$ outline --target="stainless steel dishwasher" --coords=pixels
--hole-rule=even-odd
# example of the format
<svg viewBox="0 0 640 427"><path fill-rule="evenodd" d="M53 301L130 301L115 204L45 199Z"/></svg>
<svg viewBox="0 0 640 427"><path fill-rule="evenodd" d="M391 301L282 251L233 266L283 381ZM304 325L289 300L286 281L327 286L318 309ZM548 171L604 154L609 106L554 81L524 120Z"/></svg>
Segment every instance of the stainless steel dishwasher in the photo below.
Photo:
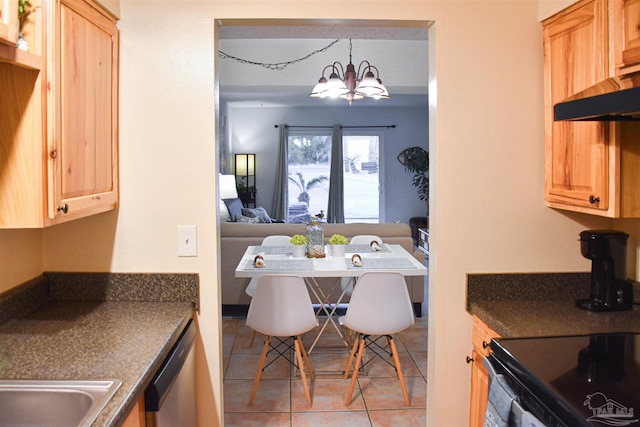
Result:
<svg viewBox="0 0 640 427"><path fill-rule="evenodd" d="M194 344L196 333L196 327L192 319L190 320L162 365L145 391L146 427L196 427L195 377L195 367Z"/></svg>

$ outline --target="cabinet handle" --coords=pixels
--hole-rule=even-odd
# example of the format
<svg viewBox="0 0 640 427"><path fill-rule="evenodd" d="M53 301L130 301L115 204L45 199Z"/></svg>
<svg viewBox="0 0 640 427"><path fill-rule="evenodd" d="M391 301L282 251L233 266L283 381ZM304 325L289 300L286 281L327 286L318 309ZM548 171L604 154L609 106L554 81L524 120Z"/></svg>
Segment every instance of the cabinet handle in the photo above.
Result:
<svg viewBox="0 0 640 427"><path fill-rule="evenodd" d="M487 349L485 348L489 347L490 344L485 341L483 341L482 344L483 349Z"/></svg>
<svg viewBox="0 0 640 427"><path fill-rule="evenodd" d="M57 156L57 152L56 150L52 150L50 153L50 157L53 159L55 159Z"/></svg>
<svg viewBox="0 0 640 427"><path fill-rule="evenodd" d="M600 202L600 198L593 195L590 195L589 200L590 204L595 204Z"/></svg>
<svg viewBox="0 0 640 427"><path fill-rule="evenodd" d="M467 356L466 359L466 363L468 364L474 361L475 360L471 357Z"/></svg>
<svg viewBox="0 0 640 427"><path fill-rule="evenodd" d="M58 212L62 211L64 214L68 213L68 204L64 204L64 206L58 206L57 209Z"/></svg>

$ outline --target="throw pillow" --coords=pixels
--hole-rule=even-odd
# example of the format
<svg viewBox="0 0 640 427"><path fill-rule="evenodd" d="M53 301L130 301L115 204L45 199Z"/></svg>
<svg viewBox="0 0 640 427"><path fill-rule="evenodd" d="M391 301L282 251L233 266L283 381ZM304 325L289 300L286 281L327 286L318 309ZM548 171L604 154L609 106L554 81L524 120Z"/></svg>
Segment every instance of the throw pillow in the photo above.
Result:
<svg viewBox="0 0 640 427"><path fill-rule="evenodd" d="M235 218L237 223L249 223L253 224L262 223L262 222L261 218L257 217L249 217L241 215L239 215Z"/></svg>
<svg viewBox="0 0 640 427"><path fill-rule="evenodd" d="M242 215L242 211L243 205L242 201L238 198L233 198L231 199L223 199L223 200L227 207L229 211L230 216L234 221L237 216L238 216Z"/></svg>
<svg viewBox="0 0 640 427"><path fill-rule="evenodd" d="M219 210L220 222L229 222L231 221L231 217L228 209L226 205L223 201L224 200L220 200L219 203Z"/></svg>
<svg viewBox="0 0 640 427"><path fill-rule="evenodd" d="M271 223L272 221L270 217L266 211L263 207L260 206L256 208L243 208L242 211L242 215L249 217L258 217L265 223Z"/></svg>

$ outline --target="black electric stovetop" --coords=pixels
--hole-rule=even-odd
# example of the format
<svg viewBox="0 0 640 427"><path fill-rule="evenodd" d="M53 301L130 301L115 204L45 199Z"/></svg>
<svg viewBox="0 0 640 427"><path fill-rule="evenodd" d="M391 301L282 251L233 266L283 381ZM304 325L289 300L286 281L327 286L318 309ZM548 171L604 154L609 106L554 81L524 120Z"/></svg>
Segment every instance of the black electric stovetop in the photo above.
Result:
<svg viewBox="0 0 640 427"><path fill-rule="evenodd" d="M588 426L640 426L640 334L632 333L556 337L510 338L492 340L493 357L507 370L503 373L511 380L515 391L536 416L547 425Z"/></svg>

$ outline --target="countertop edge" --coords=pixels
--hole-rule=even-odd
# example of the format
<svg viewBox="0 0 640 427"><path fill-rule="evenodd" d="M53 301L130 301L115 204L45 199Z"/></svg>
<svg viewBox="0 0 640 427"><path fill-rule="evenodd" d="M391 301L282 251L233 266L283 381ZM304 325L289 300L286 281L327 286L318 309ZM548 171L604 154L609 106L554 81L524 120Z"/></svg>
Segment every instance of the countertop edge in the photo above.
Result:
<svg viewBox="0 0 640 427"><path fill-rule="evenodd" d="M132 386L127 394L109 418L105 420L104 426L120 426L129 415L131 411L139 400L143 395L145 390L166 358L172 348L175 344L183 330L191 319L195 316L195 306L192 313L186 313L180 323L166 340L144 372L140 375L136 383ZM107 408L105 407L98 419L101 417Z"/></svg>

